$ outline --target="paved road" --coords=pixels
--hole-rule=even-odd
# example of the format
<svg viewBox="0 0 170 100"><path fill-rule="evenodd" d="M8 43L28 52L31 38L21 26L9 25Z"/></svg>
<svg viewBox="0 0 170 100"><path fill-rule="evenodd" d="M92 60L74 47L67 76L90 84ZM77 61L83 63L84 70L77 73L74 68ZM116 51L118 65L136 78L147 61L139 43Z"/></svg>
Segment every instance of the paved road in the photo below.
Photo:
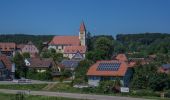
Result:
<svg viewBox="0 0 170 100"><path fill-rule="evenodd" d="M31 95L37 95L50 96L63 97L74 98L81 99L96 100L147 100L145 99L138 98L124 97L113 96L97 95L86 94L70 93L65 93L55 92L39 91L32 91L29 93L28 91L18 90L12 90L4 89L0 89L0 92L3 93L7 93L14 94L20 91L22 91Z"/></svg>
<svg viewBox="0 0 170 100"><path fill-rule="evenodd" d="M43 81L35 80L31 80L31 83L19 83L11 81L0 81L0 84L43 84L56 83L60 83L57 81L53 81L55 82L51 81L52 82L48 81ZM66 82L72 82L70 81L64 81L64 82L68 83Z"/></svg>

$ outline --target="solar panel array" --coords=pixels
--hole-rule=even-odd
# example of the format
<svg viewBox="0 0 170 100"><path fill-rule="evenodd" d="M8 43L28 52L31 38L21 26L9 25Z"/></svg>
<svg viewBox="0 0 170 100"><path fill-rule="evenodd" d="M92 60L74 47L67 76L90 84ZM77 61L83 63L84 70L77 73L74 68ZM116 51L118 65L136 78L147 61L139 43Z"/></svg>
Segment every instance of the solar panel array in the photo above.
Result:
<svg viewBox="0 0 170 100"><path fill-rule="evenodd" d="M117 71L119 69L120 65L120 63L100 63L97 69L97 70L102 71Z"/></svg>

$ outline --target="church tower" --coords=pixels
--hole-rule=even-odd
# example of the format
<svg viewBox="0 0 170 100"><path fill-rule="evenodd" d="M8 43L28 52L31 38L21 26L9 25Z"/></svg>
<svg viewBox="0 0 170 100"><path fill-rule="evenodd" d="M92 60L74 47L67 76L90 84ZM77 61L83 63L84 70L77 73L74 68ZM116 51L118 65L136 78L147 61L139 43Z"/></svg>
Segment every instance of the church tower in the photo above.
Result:
<svg viewBox="0 0 170 100"><path fill-rule="evenodd" d="M83 21L80 26L79 34L79 38L81 43L81 46L86 46L86 29Z"/></svg>

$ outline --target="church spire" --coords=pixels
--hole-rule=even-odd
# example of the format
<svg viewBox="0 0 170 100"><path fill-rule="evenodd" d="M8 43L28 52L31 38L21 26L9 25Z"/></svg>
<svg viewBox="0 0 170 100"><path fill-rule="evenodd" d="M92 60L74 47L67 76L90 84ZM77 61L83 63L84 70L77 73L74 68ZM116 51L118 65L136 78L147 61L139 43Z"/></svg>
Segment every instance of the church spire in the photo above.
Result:
<svg viewBox="0 0 170 100"><path fill-rule="evenodd" d="M80 24L79 36L80 42L82 46L86 46L86 30L84 22L82 20L81 26Z"/></svg>
<svg viewBox="0 0 170 100"><path fill-rule="evenodd" d="M85 25L83 20L80 26L80 33L81 33L86 31Z"/></svg>

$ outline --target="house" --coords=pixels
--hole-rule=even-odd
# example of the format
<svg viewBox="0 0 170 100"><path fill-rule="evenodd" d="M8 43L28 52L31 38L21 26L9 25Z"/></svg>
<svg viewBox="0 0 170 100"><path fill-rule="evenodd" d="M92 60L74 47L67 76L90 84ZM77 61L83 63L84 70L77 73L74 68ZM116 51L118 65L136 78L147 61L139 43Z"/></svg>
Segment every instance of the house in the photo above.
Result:
<svg viewBox="0 0 170 100"><path fill-rule="evenodd" d="M17 45L17 47L18 51L22 54L23 53L29 53L31 57L35 57L39 52L38 48L31 42L26 43L28 44L21 44Z"/></svg>
<svg viewBox="0 0 170 100"><path fill-rule="evenodd" d="M80 61L81 60L75 60L71 59L73 60L62 60L61 64L65 69L70 70L75 70L75 69L78 65Z"/></svg>
<svg viewBox="0 0 170 100"><path fill-rule="evenodd" d="M148 58L129 58L125 55L127 54L118 54L118 55L113 57L113 60L117 60L121 62L127 62L131 68L132 67L133 67L137 64L142 64L143 65L148 64L152 61L154 61L152 59Z"/></svg>
<svg viewBox="0 0 170 100"><path fill-rule="evenodd" d="M115 58L115 60L117 60L121 62L127 62L128 60L125 54L118 54Z"/></svg>
<svg viewBox="0 0 170 100"><path fill-rule="evenodd" d="M0 52L1 54L5 54L7 56L13 56L15 53L16 48L16 44L12 42L7 42L9 43L5 42L0 42Z"/></svg>
<svg viewBox="0 0 170 100"><path fill-rule="evenodd" d="M86 29L83 21L80 26L79 35L80 36L55 36L52 40L48 45L48 49L51 49L52 48L56 50L56 52L61 53L63 53L65 57L67 57L71 59L78 51L84 58L85 56L84 52L86 52Z"/></svg>
<svg viewBox="0 0 170 100"><path fill-rule="evenodd" d="M0 62L0 81L7 79L9 77L9 73L7 72L9 72L4 63L1 59Z"/></svg>
<svg viewBox="0 0 170 100"><path fill-rule="evenodd" d="M30 58L23 60L25 61L25 65L30 69L34 69L38 72L43 72L47 71L47 70L52 68L54 63L53 64L53 60L50 58Z"/></svg>
<svg viewBox="0 0 170 100"><path fill-rule="evenodd" d="M158 72L163 73L170 74L170 64L163 64L162 66L158 68Z"/></svg>
<svg viewBox="0 0 170 100"><path fill-rule="evenodd" d="M0 78L1 82L3 80L9 79L13 79L14 77L15 70L15 66L14 63L13 65L11 61L6 55L2 54L0 56Z"/></svg>
<svg viewBox="0 0 170 100"><path fill-rule="evenodd" d="M62 56L72 59L84 59L85 57L86 50L86 46L66 46L64 49L64 54L63 52L64 55Z"/></svg>
<svg viewBox="0 0 170 100"><path fill-rule="evenodd" d="M124 85L122 86L128 87L129 85L130 80L132 75L132 70L126 62L124 62L116 60L101 60L103 61L98 61L90 67L86 75L88 76L88 84L92 86L98 86L100 81L110 80L114 80L118 78L119 78L121 82Z"/></svg>

